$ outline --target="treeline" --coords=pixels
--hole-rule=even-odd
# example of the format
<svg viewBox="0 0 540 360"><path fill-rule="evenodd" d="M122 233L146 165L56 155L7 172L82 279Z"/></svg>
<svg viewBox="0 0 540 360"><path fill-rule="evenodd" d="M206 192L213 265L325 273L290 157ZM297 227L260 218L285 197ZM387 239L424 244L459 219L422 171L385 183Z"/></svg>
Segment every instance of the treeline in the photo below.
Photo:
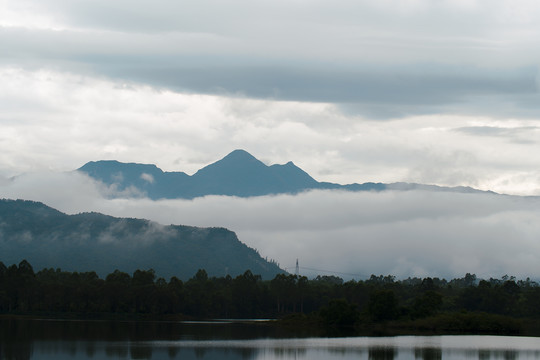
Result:
<svg viewBox="0 0 540 360"><path fill-rule="evenodd" d="M320 276L311 280L303 276L280 274L270 281L262 281L260 276L252 274L250 270L236 277L209 277L204 270L200 270L190 279L185 282L175 277L169 279L157 278L154 270L136 270L132 275L117 270L102 279L94 272L69 272L58 269L46 269L36 272L28 262L24 260L17 265L6 266L0 262L0 313L23 314L55 313L179 315L190 318L281 318L291 314L316 314L316 318L327 325L347 326L363 321L384 322L402 319L415 320L441 314L472 312L531 319L540 318L540 286L532 280L519 280L506 276L501 279L480 280L471 274L449 281L437 278L411 278L397 281L393 276L371 276L368 280L343 282L340 278L332 276Z"/></svg>

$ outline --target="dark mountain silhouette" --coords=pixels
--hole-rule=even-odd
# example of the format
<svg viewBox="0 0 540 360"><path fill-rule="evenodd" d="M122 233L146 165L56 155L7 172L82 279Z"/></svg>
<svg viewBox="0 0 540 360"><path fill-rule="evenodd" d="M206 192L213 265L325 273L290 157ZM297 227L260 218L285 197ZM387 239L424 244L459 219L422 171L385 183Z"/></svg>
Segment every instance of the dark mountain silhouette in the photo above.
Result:
<svg viewBox="0 0 540 360"><path fill-rule="evenodd" d="M463 187L443 187L410 183L394 183L390 184L367 182L369 183L343 185L326 182L318 182L292 162L281 165L266 165L244 150L235 150L222 159L201 169L191 176L183 172L165 172L153 165L130 163L121 163L117 161L103 161L89 162L77 170L116 189L115 195L125 197L142 196L154 199L171 199L178 198L191 199L208 195L220 195L244 197L259 196L275 194L294 194L305 191L317 189L332 189L350 191L410 190L417 189L433 191L470 192L482 192L473 188Z"/></svg>
<svg viewBox="0 0 540 360"><path fill-rule="evenodd" d="M240 242L235 233L223 228L201 228L175 225L165 226L148 220L128 218L117 218L97 213L83 213L75 215L67 215L38 202L0 199L0 261L6 264L18 263L25 258L37 269L53 267L69 271L95 271L103 277L117 269L130 273L137 269L154 269L157 275L167 278L174 276L184 279L190 278L200 269L205 269L210 276L240 275L248 269L266 279L273 278L276 274L284 272L275 263L266 261L253 249Z"/></svg>

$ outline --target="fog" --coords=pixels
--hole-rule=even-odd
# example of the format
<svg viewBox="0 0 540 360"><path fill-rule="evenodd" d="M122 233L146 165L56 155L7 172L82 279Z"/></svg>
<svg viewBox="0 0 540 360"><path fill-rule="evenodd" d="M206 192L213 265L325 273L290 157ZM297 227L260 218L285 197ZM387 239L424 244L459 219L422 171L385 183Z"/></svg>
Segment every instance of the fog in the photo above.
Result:
<svg viewBox="0 0 540 360"><path fill-rule="evenodd" d="M205 227L225 227L236 232L241 241L258 250L263 257L276 260L282 268L294 273L295 260L299 259L300 273L310 277L318 275L336 275L346 278L364 279L372 274L391 274L401 278L417 276L459 277L469 272L485 278L512 275L522 278L536 276L540 271L540 243L537 238L540 231L540 199L533 197L523 197L486 194L467 194L415 191L400 191L371 192L313 191L295 195L284 195L244 198L212 196L190 200L166 200L154 201L143 198L112 199L109 189L78 173L42 173L20 176L0 186L3 197L36 200L69 214L96 211L119 217L146 218L163 224L190 225Z"/></svg>

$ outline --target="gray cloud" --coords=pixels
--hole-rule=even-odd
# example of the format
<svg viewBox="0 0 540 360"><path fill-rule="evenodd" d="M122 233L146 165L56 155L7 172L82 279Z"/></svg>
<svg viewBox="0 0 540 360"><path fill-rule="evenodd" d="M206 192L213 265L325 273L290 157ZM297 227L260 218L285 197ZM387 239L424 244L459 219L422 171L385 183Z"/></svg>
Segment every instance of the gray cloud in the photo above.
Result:
<svg viewBox="0 0 540 360"><path fill-rule="evenodd" d="M540 52L535 48L540 14L536 6L510 4L506 1L480 2L467 6L446 1L438 3L400 1L399 5L383 2L345 1L338 7L329 2L318 1L313 4L262 2L255 5L245 1L205 2L178 5L168 1L152 2L101 2L82 1L75 4L54 0L43 2L25 1L27 7L48 16L42 27L23 22L30 15L18 8L12 17L21 16L20 25L0 28L0 40L4 48L0 60L4 64L34 68L45 67L110 77L118 81L136 82L178 91L287 100L336 103L351 112L375 118L391 118L419 114L452 113L494 116L537 117L539 113L537 83Z"/></svg>
<svg viewBox="0 0 540 360"><path fill-rule="evenodd" d="M432 64L402 65L375 64L362 61L352 64L347 62L334 64L310 60L296 61L273 61L265 56L237 55L226 48L235 48L231 41L214 36L201 34L146 36L138 34L80 34L76 32L46 32L15 29L0 31L1 42L8 46L8 56L0 59L7 64L37 68L44 66L101 74L115 79L171 89L175 91L300 101L337 103L349 111L377 118L400 117L408 115L436 113L475 113L500 117L512 114L527 117L538 115L536 68L531 66L515 68L484 68L476 66Z"/></svg>
<svg viewBox="0 0 540 360"><path fill-rule="evenodd" d="M468 127L461 127L454 130L473 135L482 136L505 136L517 134L530 131L534 131L538 129L538 127L531 127L508 128L489 126L472 126Z"/></svg>
<svg viewBox="0 0 540 360"><path fill-rule="evenodd" d="M474 136L486 136L503 138L516 143L528 144L535 143L536 136L540 131L540 127L535 126L513 127L480 126L470 126L466 127L455 128L455 131Z"/></svg>
<svg viewBox="0 0 540 360"><path fill-rule="evenodd" d="M255 64L245 65L232 64L227 66L216 63L202 67L187 64L150 67L142 65L112 67L108 64L100 70L109 75L170 88L179 91L191 91L210 94L222 94L283 100L338 103L349 111L377 118L402 117L407 115L437 113L475 113L500 117L511 114L528 117L539 113L537 106L519 107L529 101L529 97L537 95L535 80L536 70L513 70L499 69L489 70L470 67L466 69L443 66L434 66L432 71L420 70L422 66L395 69L383 66L360 65L355 69L337 68L314 64L305 64L301 67L266 65L263 60L253 59ZM485 102L501 105L490 107L479 107ZM502 98L513 103L500 103Z"/></svg>

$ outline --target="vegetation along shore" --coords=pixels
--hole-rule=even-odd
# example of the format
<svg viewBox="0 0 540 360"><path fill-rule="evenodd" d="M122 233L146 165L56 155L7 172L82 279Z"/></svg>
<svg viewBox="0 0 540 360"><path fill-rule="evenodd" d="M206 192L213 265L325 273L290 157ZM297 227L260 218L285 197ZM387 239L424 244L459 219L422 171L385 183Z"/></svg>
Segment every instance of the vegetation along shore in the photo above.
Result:
<svg viewBox="0 0 540 360"><path fill-rule="evenodd" d="M370 334L427 333L464 333L532 335L540 334L540 284L529 279L521 280L506 276L500 279L478 279L472 274L450 280L435 278L411 278L397 280L392 276L372 276L365 280L346 282L335 276L319 276L313 279L289 274L278 274L271 280L263 280L249 270L239 276L211 277L202 269L186 282L172 276L169 280L156 276L154 270L136 270L132 275L116 270L102 279L94 272L69 272L58 269L45 269L35 272L30 263L24 260L18 264L7 266L0 262L0 315L5 316L26 316L76 318L151 319L183 320L188 319L251 319L255 318L280 319L274 325L300 329L308 327L327 333L333 331Z"/></svg>

